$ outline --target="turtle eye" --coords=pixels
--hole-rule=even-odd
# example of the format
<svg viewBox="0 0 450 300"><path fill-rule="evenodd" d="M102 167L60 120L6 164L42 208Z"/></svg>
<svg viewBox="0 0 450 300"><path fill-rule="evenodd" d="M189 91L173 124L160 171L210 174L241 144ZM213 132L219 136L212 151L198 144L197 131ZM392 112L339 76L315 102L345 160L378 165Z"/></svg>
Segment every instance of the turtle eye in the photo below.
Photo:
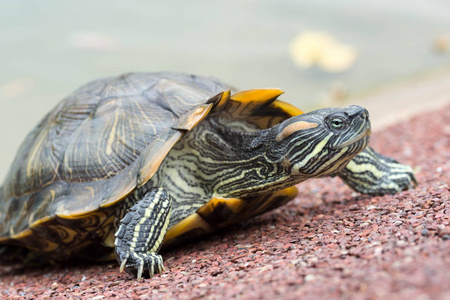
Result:
<svg viewBox="0 0 450 300"><path fill-rule="evenodd" d="M333 129L337 129L338 130L343 129L344 125L344 122L342 118L334 117L336 118L331 119L330 124Z"/></svg>

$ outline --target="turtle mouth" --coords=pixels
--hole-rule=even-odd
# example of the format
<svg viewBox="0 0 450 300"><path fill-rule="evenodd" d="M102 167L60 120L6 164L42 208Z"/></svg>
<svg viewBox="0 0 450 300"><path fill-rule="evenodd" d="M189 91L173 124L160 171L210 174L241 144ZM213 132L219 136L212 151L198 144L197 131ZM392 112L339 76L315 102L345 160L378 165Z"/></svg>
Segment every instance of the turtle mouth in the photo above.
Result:
<svg viewBox="0 0 450 300"><path fill-rule="evenodd" d="M361 140L365 138L369 138L371 134L371 129L369 125L367 128L367 129L355 136L354 138L347 141L339 145L333 147L331 148L336 150L344 148Z"/></svg>

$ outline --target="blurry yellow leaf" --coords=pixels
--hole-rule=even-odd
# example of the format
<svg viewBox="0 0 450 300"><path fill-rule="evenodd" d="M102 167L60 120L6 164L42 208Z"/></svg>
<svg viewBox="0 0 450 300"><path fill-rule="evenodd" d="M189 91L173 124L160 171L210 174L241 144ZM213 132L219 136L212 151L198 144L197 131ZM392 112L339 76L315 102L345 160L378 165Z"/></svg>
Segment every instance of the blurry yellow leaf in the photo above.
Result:
<svg viewBox="0 0 450 300"><path fill-rule="evenodd" d="M296 64L302 68L308 68L315 65L328 72L341 72L346 70L352 66L356 59L356 52L353 47L341 43L337 41L330 35L324 32L306 31L295 38L290 45L290 51L292 58Z"/></svg>

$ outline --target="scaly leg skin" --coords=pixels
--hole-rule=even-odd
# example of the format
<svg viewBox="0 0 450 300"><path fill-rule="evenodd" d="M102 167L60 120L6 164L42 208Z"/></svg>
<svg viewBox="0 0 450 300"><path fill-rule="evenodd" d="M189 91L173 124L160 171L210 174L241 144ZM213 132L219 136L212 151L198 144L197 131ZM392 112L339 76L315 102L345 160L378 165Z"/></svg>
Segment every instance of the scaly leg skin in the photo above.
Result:
<svg viewBox="0 0 450 300"><path fill-rule="evenodd" d="M396 160L382 155L368 147L350 161L350 162L338 175L346 184L356 191L364 194L373 195L377 195L394 194L413 187L417 184L412 168L409 166L400 164Z"/></svg>
<svg viewBox="0 0 450 300"><path fill-rule="evenodd" d="M135 204L120 222L120 225L116 233L115 247L116 258L120 265L120 271L126 270L129 273L137 276L139 282L142 276L151 277L156 273L161 274L164 270L162 255L157 254L166 233L170 218L171 202L171 197L165 189L161 188L151 190Z"/></svg>

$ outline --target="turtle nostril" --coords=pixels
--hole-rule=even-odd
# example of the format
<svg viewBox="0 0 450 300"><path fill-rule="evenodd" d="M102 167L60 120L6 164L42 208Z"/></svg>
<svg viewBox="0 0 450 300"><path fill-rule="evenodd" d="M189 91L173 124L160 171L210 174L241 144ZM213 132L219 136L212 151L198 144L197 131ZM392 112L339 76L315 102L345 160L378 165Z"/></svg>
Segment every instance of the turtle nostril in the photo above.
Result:
<svg viewBox="0 0 450 300"><path fill-rule="evenodd" d="M369 116L368 112L369 111L366 110L362 111L359 115L359 117L363 119L368 120Z"/></svg>
<svg viewBox="0 0 450 300"><path fill-rule="evenodd" d="M363 110L365 111L362 113L363 120L364 119L368 120L369 118L369 112L367 110Z"/></svg>

